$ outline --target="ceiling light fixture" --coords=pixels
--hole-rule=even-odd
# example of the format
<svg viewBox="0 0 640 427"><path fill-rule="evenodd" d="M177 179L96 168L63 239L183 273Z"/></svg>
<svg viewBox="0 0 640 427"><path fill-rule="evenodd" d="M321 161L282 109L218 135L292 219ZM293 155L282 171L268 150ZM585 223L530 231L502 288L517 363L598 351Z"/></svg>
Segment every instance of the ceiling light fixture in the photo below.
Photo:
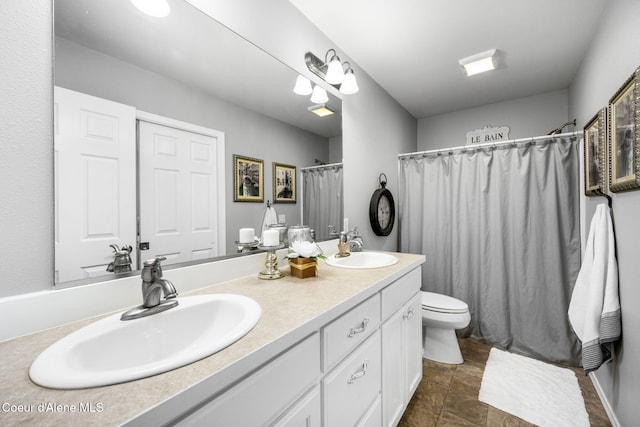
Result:
<svg viewBox="0 0 640 427"><path fill-rule="evenodd" d="M462 68L467 76L470 76L488 71L494 70L496 67L496 48L458 60L459 64Z"/></svg>
<svg viewBox="0 0 640 427"><path fill-rule="evenodd" d="M131 3L137 8L144 13L150 16L160 18L168 16L170 12L170 6L166 0L131 0Z"/></svg>
<svg viewBox="0 0 640 427"><path fill-rule="evenodd" d="M320 117L324 117L329 116L335 114L335 111L325 104L317 104L319 105L315 105L308 107L308 111L309 111L315 114Z"/></svg>

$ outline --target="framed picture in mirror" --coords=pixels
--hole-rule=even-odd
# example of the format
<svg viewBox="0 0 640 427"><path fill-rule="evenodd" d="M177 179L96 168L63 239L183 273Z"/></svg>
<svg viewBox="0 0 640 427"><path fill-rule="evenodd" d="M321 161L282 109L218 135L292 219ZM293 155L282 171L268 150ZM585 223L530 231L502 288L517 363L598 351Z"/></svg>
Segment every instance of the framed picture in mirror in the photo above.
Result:
<svg viewBox="0 0 640 427"><path fill-rule="evenodd" d="M610 138L609 145L609 186L611 191L617 192L640 189L640 140L639 136L640 126L640 115L638 110L640 106L640 67L634 72L610 100L609 105Z"/></svg>
<svg viewBox="0 0 640 427"><path fill-rule="evenodd" d="M261 203L264 201L263 182L264 171L263 170L263 160L237 155L233 155L234 165L234 202L257 202Z"/></svg>
<svg viewBox="0 0 640 427"><path fill-rule="evenodd" d="M584 127L584 174L585 195L589 196L600 195L600 192L606 192L605 184L608 178L606 157L607 155L607 107L600 110Z"/></svg>
<svg viewBox="0 0 640 427"><path fill-rule="evenodd" d="M296 203L296 166L278 163L273 163L273 191L274 203Z"/></svg>

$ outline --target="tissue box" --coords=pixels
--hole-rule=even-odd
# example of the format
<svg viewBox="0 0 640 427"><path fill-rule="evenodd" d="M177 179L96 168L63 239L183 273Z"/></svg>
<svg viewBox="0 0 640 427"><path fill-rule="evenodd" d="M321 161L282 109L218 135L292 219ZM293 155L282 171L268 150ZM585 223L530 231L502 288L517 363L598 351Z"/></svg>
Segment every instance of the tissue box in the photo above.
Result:
<svg viewBox="0 0 640 427"><path fill-rule="evenodd" d="M300 257L296 258L289 258L289 264L292 276L303 279L316 276L317 266L317 261L311 258L303 258Z"/></svg>

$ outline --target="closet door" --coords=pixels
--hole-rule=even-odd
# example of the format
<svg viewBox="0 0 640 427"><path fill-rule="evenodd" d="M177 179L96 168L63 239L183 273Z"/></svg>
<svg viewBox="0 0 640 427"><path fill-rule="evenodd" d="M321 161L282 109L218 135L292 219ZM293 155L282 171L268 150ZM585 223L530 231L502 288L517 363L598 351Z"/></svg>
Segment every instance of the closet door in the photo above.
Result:
<svg viewBox="0 0 640 427"><path fill-rule="evenodd" d="M54 104L55 136L54 140L55 180L55 260L56 283L107 274L106 267L113 259L113 251L110 245L135 245L136 235L136 181L135 164L136 152L135 129L135 108L55 86ZM135 267L135 253L131 253L133 263Z"/></svg>
<svg viewBox="0 0 640 427"><path fill-rule="evenodd" d="M139 144L140 158L139 162L140 202L140 242L149 243L149 250L142 252L140 256L145 259L162 256L167 258L163 265L212 257L219 254L220 231L218 225L218 203L224 203L223 197L218 196L219 180L224 178L218 170L217 153L218 138L199 134L145 121L139 121Z"/></svg>

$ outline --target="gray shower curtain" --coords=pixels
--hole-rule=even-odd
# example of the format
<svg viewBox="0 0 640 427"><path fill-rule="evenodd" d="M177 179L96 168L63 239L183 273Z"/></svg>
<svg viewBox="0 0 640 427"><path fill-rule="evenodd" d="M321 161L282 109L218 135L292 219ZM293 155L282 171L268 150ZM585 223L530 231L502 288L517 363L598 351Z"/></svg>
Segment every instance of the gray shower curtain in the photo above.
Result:
<svg viewBox="0 0 640 427"><path fill-rule="evenodd" d="M570 327L567 314L570 297L580 266L580 248L578 190L578 159L577 136L522 143L400 158L400 247L403 252L426 254L427 261L423 268L423 289L453 296L466 302L470 306L471 322L464 335L480 339L498 347L534 357L574 365L579 364L580 346Z"/></svg>
<svg viewBox="0 0 640 427"><path fill-rule="evenodd" d="M308 168L302 169L303 183L303 222L315 231L317 241L323 241L332 238L328 227L333 224L338 232L342 224L343 212L343 168L341 163L332 165Z"/></svg>

